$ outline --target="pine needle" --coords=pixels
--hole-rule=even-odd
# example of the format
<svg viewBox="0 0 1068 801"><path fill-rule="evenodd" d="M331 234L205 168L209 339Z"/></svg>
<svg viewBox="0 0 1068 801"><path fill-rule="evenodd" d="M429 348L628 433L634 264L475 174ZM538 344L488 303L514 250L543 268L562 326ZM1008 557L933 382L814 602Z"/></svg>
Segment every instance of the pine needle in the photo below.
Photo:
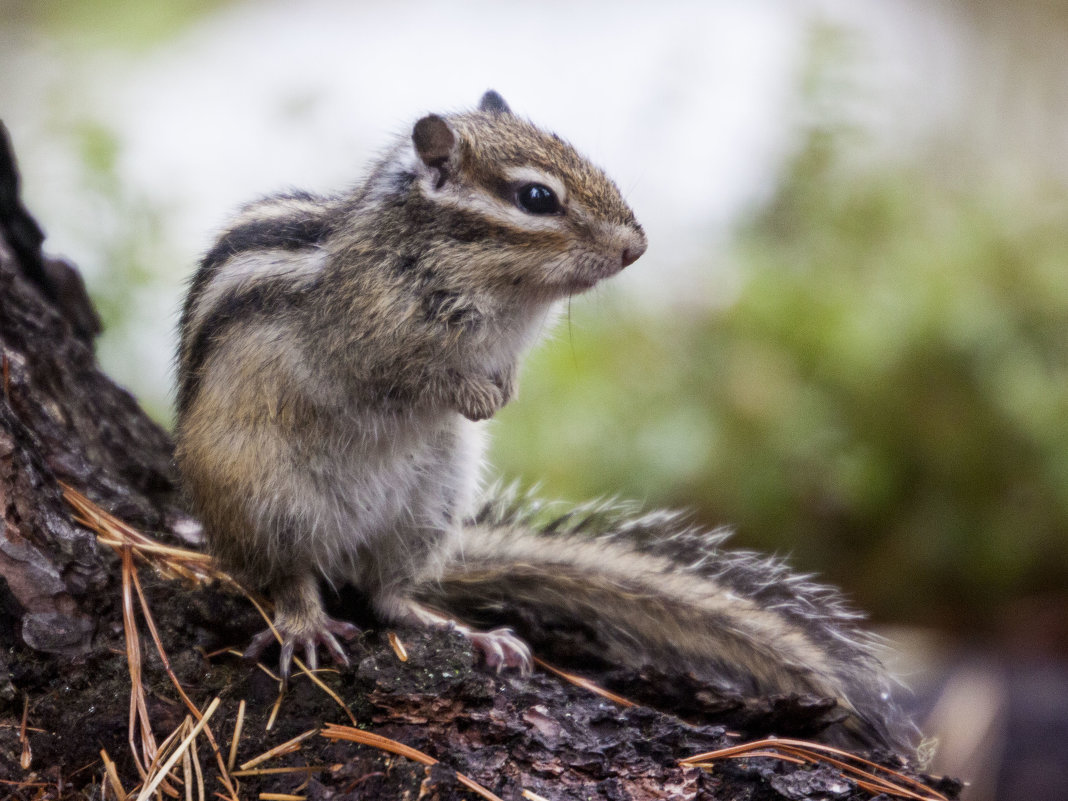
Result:
<svg viewBox="0 0 1068 801"><path fill-rule="evenodd" d="M534 656L534 663L571 683L608 699L625 707L632 707L637 706L634 702L603 688L584 677L566 672Z"/></svg>
<svg viewBox="0 0 1068 801"><path fill-rule="evenodd" d="M95 532L99 540L119 553L125 546L133 549L137 556L150 564L164 576L170 578L180 578L195 583L216 579L233 584L233 580L229 575L215 567L211 556L202 552L170 546L160 543L105 511L87 497L61 481L64 498L76 510L75 521ZM154 555L152 560L147 555Z"/></svg>
<svg viewBox="0 0 1068 801"><path fill-rule="evenodd" d="M282 702L284 698L284 694L281 690L281 684L279 681L279 693L272 708L265 726L265 731L271 731L275 723L281 707Z"/></svg>
<svg viewBox="0 0 1068 801"><path fill-rule="evenodd" d="M160 764L167 760L174 751L176 747L191 729L191 717L187 714L181 724L162 741L146 769L147 782L157 775ZM160 790L173 798L178 798L178 791L168 784L163 784Z"/></svg>
<svg viewBox="0 0 1068 801"><path fill-rule="evenodd" d="M438 764L438 760L418 750L392 739L351 727L328 723L320 733L323 737L334 740L345 740L373 747L411 759L427 766ZM466 787L489 801L503 801L501 798L473 780L456 771L456 779Z"/></svg>
<svg viewBox="0 0 1068 801"><path fill-rule="evenodd" d="M232 773L233 776L242 777L260 776L280 774L307 773L313 773L330 769L325 765L317 765L315 766L289 766L269 768L255 768L247 770L237 770Z"/></svg>
<svg viewBox="0 0 1068 801"><path fill-rule="evenodd" d="M246 702L243 698L239 704L232 740L227 762L227 771L232 772L235 764L237 751L242 731L246 708Z"/></svg>
<svg viewBox="0 0 1068 801"><path fill-rule="evenodd" d="M144 619L162 662L164 669L178 693L183 702L193 715L199 717L200 712L185 692L173 671L170 661L157 630L152 613L148 604L136 569L131 572L132 583L137 594Z"/></svg>
<svg viewBox="0 0 1068 801"><path fill-rule="evenodd" d="M837 768L842 775L849 778L860 788L875 795L884 794L913 801L948 801L944 795L901 773L840 749L818 743L801 740L768 738L693 756L680 761L680 766L710 768L714 761L727 758L773 757L796 763L827 763Z"/></svg>
<svg viewBox="0 0 1068 801"><path fill-rule="evenodd" d="M192 753L192 761L198 789L198 797L199 801L205 801L205 791L203 775L198 753L196 749L191 749ZM209 732L209 728L205 726L205 732Z"/></svg>
<svg viewBox="0 0 1068 801"><path fill-rule="evenodd" d="M127 801L128 796L119 779L115 764L110 758L106 751L102 749L100 753L105 769L105 774L118 801Z"/></svg>
<svg viewBox="0 0 1068 801"><path fill-rule="evenodd" d="M311 729L241 764L240 769L244 771L272 758L290 753L299 750L300 743L319 732L319 729Z"/></svg>
<svg viewBox="0 0 1068 801"><path fill-rule="evenodd" d="M28 695L24 693L24 705L19 734L19 741L21 745L21 750L20 765L23 771L29 770L32 762L32 753L27 734L27 728L29 701Z"/></svg>
<svg viewBox="0 0 1068 801"><path fill-rule="evenodd" d="M405 646L402 640L393 631L389 631L387 636L390 645L396 655L401 662L407 662L409 657Z"/></svg>
<svg viewBox="0 0 1068 801"><path fill-rule="evenodd" d="M132 578L141 606L142 615L148 627L166 673L183 701L194 717L199 719L201 712L188 696L172 669L170 661L157 630L152 613L145 597L136 568L132 572ZM236 798L236 791L227 777L228 771L213 733L210 727L205 727L205 734L216 757L219 766L222 779L232 797Z"/></svg>
<svg viewBox="0 0 1068 801"><path fill-rule="evenodd" d="M136 801L146 801L166 777L177 761L190 746L195 738L205 726L220 704L220 699L216 696L187 736L181 742L164 764L156 771L156 775L143 788L138 796Z"/></svg>
<svg viewBox="0 0 1068 801"><path fill-rule="evenodd" d="M147 779L146 765L152 762L158 750L150 724L144 690L141 678L141 652L139 636L134 615L132 595L132 553L129 547L123 547L121 551L122 563L122 606L127 663L130 676L131 692L128 725L128 740L135 765L143 782Z"/></svg>
<svg viewBox="0 0 1068 801"><path fill-rule="evenodd" d="M195 749L190 748L185 750L182 756L183 774L183 784L185 788L185 793L186 801L193 801L193 788L194 784L191 752L195 754ZM184 728L188 730L191 719L188 715L185 720Z"/></svg>

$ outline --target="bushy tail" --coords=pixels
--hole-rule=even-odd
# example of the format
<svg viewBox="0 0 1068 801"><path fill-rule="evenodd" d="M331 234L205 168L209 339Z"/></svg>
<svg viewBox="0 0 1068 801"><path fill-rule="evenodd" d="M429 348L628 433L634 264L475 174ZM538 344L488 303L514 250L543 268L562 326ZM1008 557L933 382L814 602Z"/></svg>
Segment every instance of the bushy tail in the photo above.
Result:
<svg viewBox="0 0 1068 801"><path fill-rule="evenodd" d="M676 512L639 513L631 504L591 503L561 513L513 489L495 490L467 526L457 551L439 582L426 582L419 594L424 601L481 625L512 625L537 648L539 642L563 640L599 662L636 668L651 665L663 672L691 675L723 692L750 698L793 693L834 699L847 714L845 725L852 736L866 744L907 750L915 731L890 699L890 682L878 658L879 640L860 627L862 616L850 608L838 591L791 572L781 560L722 547L730 532L700 530Z"/></svg>

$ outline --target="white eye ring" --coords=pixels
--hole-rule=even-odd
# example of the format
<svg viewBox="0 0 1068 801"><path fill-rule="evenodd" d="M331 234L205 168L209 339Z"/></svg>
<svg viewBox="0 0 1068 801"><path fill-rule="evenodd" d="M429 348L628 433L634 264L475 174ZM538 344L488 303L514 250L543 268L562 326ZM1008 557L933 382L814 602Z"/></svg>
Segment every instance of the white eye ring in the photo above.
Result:
<svg viewBox="0 0 1068 801"><path fill-rule="evenodd" d="M568 193L564 184L557 176L529 166L507 168L504 172L504 177L507 183L515 189L514 201L518 207L533 214L519 202L518 192L524 188L535 185L540 186L550 191L555 197L557 204L562 211L568 207Z"/></svg>

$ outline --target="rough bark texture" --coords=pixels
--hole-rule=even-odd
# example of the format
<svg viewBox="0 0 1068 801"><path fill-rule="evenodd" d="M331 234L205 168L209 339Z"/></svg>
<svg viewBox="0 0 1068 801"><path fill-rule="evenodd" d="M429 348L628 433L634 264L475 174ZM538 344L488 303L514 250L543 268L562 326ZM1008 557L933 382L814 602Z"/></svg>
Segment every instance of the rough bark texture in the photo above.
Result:
<svg viewBox="0 0 1068 801"><path fill-rule="evenodd" d="M5 132L0 125L0 502L4 525L0 555L0 796L41 799L102 797L105 750L127 792L140 782L129 743L131 673L125 649L120 560L74 519L61 491L60 481L89 496L99 506L152 536L180 544L195 539L199 527L181 509L168 435L145 416L131 396L99 372L91 342L99 327L79 276L70 264L41 255L42 232L20 203L15 167ZM310 735L294 753L266 761L263 766L321 765L310 773L243 777L238 797L256 799L261 792L296 792L309 798L471 798L456 776L457 769L505 798L519 798L525 788L546 798L650 799L655 798L786 799L871 797L832 770L763 759L728 765L710 773L678 767L677 759L738 742L730 728L751 734L816 732L828 720L829 706L797 698L768 699L765 708L752 709L665 677L618 674L593 677L686 719L642 706L624 708L542 671L531 677L497 676L478 669L466 641L450 633L400 632L411 657L402 663L381 634L371 631L351 646L353 668L321 675L364 727L426 752L443 763L433 768L376 749ZM216 695L223 699L211 725L225 756L241 699L248 704L237 764L302 732L349 719L335 700L306 678L296 677L269 732L265 726L279 691L271 676L221 649L242 644L263 624L247 599L217 586L171 582L141 567L141 582L175 675L200 710ZM142 674L148 718L159 742L178 726L187 714L142 623ZM202 737L198 750L208 796L220 790L214 758ZM19 734L24 708L29 729Z"/></svg>
<svg viewBox="0 0 1068 801"><path fill-rule="evenodd" d="M0 489L5 535L0 541L0 575L5 579L4 600L7 608L18 611L16 622L23 641L39 651L67 655L84 654L90 647L96 614L82 608L106 588L112 571L100 557L90 533L72 524L57 482L63 481L88 493L121 516L153 530L161 528L166 515L175 514L175 483L168 435L146 417L131 396L99 372L92 351L92 335L100 328L77 270L63 261L42 256L40 229L20 203L14 162L5 135L0 152L0 335L2 379L0 398Z"/></svg>

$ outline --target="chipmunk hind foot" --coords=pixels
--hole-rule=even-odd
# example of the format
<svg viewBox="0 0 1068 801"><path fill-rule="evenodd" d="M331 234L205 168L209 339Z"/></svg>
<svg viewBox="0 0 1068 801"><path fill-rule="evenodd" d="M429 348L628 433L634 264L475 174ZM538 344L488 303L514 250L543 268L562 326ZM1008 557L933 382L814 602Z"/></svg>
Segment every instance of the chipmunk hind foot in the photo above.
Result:
<svg viewBox="0 0 1068 801"><path fill-rule="evenodd" d="M523 675L529 675L533 669L533 657L529 646L509 628L498 628L487 631L477 630L420 603L413 599L401 596L386 596L375 600L375 605L380 614L394 623L407 624L428 628L454 630L467 638L481 657L485 665L499 673L503 670L517 670Z"/></svg>
<svg viewBox="0 0 1068 801"><path fill-rule="evenodd" d="M325 613L315 575L311 574L289 579L275 584L271 595L276 609L272 626L253 637L243 655L245 659L257 660L271 643L280 641L279 674L284 684L288 683L294 654L298 646L303 652L305 662L310 671L318 668L318 648L323 645L336 663L344 667L349 664L348 656L337 638L352 639L362 631L355 624L330 617Z"/></svg>

